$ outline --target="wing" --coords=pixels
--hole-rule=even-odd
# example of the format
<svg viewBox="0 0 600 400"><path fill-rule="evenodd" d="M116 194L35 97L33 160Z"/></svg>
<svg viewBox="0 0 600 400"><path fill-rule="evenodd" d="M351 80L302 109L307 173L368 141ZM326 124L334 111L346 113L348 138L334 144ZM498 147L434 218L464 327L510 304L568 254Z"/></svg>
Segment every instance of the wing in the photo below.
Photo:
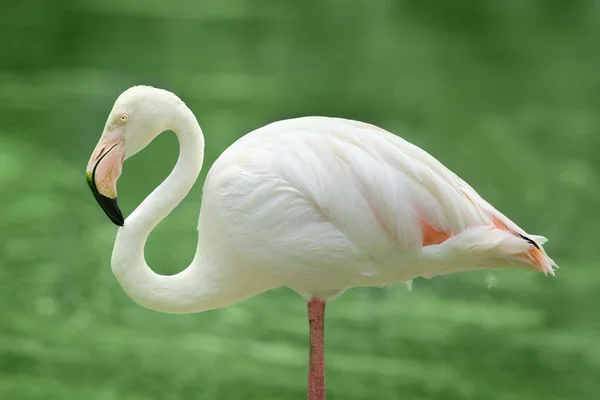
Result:
<svg viewBox="0 0 600 400"><path fill-rule="evenodd" d="M272 149L274 157L270 169L304 194L326 218L355 238L362 237L360 243L373 242L377 243L390 242L404 250L419 248L441 239L443 235L453 235L472 227L493 224L493 215L512 229L522 230L483 200L470 186L425 151L386 131L368 124L341 119L313 117L284 121L267 126L267 142L262 149Z"/></svg>

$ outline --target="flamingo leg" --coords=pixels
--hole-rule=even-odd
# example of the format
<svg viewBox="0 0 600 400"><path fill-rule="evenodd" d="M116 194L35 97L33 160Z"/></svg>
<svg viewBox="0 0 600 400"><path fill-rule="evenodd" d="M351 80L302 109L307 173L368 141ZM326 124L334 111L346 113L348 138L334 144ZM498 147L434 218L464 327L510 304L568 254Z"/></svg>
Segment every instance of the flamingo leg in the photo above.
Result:
<svg viewBox="0 0 600 400"><path fill-rule="evenodd" d="M308 302L308 310L310 337L309 375L308 380L308 400L325 400L326 395L325 384L324 346L324 329L325 301L317 298L314 298Z"/></svg>

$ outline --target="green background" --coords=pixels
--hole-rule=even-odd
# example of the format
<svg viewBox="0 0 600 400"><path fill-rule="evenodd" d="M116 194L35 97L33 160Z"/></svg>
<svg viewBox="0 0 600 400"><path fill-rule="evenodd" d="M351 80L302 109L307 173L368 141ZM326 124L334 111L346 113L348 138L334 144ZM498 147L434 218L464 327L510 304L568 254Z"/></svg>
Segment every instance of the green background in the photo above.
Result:
<svg viewBox="0 0 600 400"><path fill-rule="evenodd" d="M327 307L326 344L328 395L330 399L595 399L600 388L600 274L597 251L600 162L600 1L505 0L501 1L279 0L160 1L156 0L48 1L0 1L0 399L168 399L305 399L308 348L305 303L288 288L271 291L229 308L193 315L167 315L144 310L127 298L110 272L110 256L116 230L97 206L84 180L85 167L116 97L129 86L145 83L175 91L194 111L207 137L206 167L239 136L273 120L306 115L340 116L370 122L395 132L430 152L475 187L483 196L529 232L551 238L546 249L561 267L556 279L527 271L480 272L416 281L411 293L402 285L384 289L352 289ZM177 273L191 262L196 242L195 230L205 170L191 194L151 236L146 251L149 264L159 273ZM120 203L126 215L169 173L178 155L175 135L163 134L141 154L127 162L119 185Z"/></svg>

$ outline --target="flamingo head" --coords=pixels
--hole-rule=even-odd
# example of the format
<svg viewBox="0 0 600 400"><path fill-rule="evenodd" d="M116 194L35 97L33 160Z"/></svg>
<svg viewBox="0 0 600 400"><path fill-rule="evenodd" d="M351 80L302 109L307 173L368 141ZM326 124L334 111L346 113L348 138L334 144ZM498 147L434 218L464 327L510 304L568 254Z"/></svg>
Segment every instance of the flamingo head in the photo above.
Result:
<svg viewBox="0 0 600 400"><path fill-rule="evenodd" d="M173 113L173 107L184 103L174 95L164 90L146 86L136 86L127 90L120 95L113 106L99 141L94 150L86 168L86 180L100 206L114 224L122 227L125 221L117 202L117 181L121 174L124 160L132 156L144 148L159 134L169 128Z"/></svg>

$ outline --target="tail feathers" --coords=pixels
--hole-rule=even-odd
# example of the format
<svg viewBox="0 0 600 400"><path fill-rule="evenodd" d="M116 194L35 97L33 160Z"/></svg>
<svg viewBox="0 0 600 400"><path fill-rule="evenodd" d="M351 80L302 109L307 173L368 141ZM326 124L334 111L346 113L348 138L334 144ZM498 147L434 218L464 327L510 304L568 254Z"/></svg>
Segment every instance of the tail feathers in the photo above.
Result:
<svg viewBox="0 0 600 400"><path fill-rule="evenodd" d="M545 253L543 249L534 248L530 250L526 253L519 256L524 258L528 261L532 263L535 267L546 274L550 274L553 276L555 275L554 270L559 268L554 261Z"/></svg>
<svg viewBox="0 0 600 400"><path fill-rule="evenodd" d="M451 237L439 245L423 247L429 255L455 263L463 263L473 265L482 268L498 268L507 267L514 263L521 264L534 268L548 274L554 275L554 268L558 268L552 259L546 254L541 245L548 240L544 237L532 235L526 237L532 240L523 239L509 231L495 227L486 226L469 229ZM535 241L533 245L530 240Z"/></svg>
<svg viewBox="0 0 600 400"><path fill-rule="evenodd" d="M501 214L492 215L494 225L497 229L508 232L528 242L535 247L521 254L517 254L515 257L526 260L533 265L533 266L546 274L550 274L554 276L554 268L559 268L556 264L545 252L541 246L549 240L543 236L535 235L531 235L524 233L518 233L521 229ZM500 219L500 216L512 226L512 228Z"/></svg>

